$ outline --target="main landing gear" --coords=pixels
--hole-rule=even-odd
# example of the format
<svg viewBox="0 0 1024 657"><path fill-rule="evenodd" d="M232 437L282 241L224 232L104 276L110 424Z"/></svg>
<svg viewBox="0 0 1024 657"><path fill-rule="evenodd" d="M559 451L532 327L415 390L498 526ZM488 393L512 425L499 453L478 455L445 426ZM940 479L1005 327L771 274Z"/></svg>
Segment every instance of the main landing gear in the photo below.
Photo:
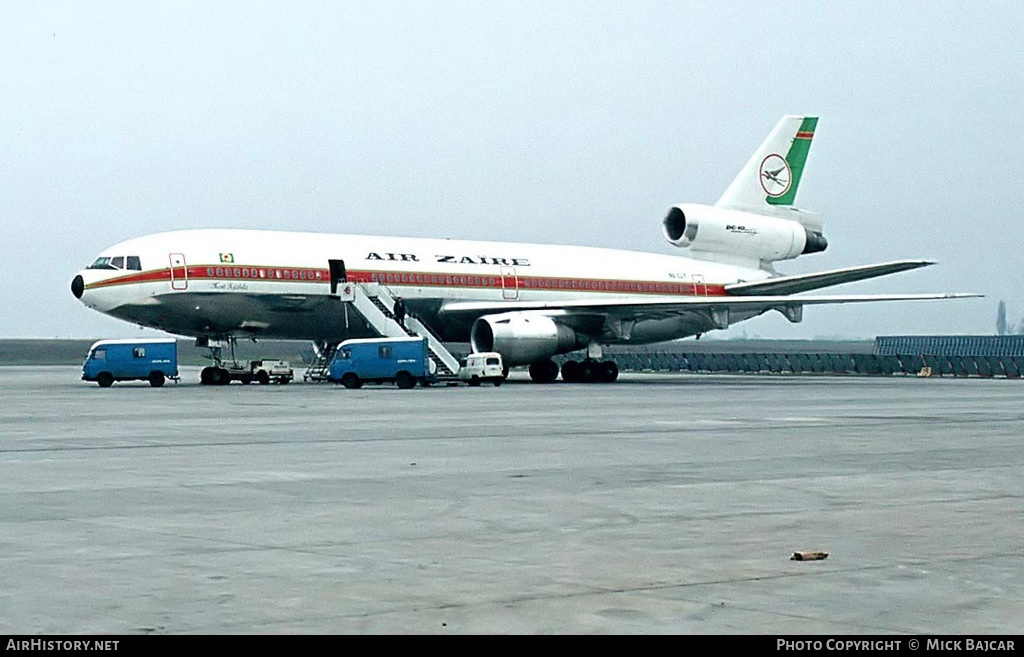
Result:
<svg viewBox="0 0 1024 657"><path fill-rule="evenodd" d="M569 360L565 362L561 368L562 380L568 383L610 383L616 381L619 373L619 369L614 361L604 361L588 358L581 361ZM531 364L529 370L531 378L534 382L543 383L551 383L557 379L559 371L558 365L552 359Z"/></svg>

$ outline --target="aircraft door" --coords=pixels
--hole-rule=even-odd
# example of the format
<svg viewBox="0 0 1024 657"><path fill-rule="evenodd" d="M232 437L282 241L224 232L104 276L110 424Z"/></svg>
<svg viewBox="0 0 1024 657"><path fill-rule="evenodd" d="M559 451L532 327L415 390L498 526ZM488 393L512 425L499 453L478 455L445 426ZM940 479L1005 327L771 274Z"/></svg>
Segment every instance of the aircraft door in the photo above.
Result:
<svg viewBox="0 0 1024 657"><path fill-rule="evenodd" d="M702 275L698 275L694 274L693 277L693 284L694 294L700 296L707 296L707 286L704 278Z"/></svg>
<svg viewBox="0 0 1024 657"><path fill-rule="evenodd" d="M506 266L500 266L500 274L502 286L503 299L508 300L514 300L518 299L518 278L514 267Z"/></svg>
<svg viewBox="0 0 1024 657"><path fill-rule="evenodd" d="M184 254L172 253L169 256L169 262L170 282L172 290L186 290L188 285L187 268Z"/></svg>
<svg viewBox="0 0 1024 657"><path fill-rule="evenodd" d="M329 259L330 285L330 293L333 295L337 294L339 284L347 282L347 274L344 262L343 260Z"/></svg>

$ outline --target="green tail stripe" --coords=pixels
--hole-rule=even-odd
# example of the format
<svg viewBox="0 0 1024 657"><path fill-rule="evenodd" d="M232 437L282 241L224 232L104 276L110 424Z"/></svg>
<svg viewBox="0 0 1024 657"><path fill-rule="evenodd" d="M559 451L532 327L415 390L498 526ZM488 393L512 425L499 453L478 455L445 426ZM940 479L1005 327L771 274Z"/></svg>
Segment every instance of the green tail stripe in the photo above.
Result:
<svg viewBox="0 0 1024 657"><path fill-rule="evenodd" d="M818 121L818 117L805 117L801 124L786 156L786 160L790 167L792 179L791 184L786 193L778 197L766 197L767 203L774 205L793 205L809 151L814 132Z"/></svg>

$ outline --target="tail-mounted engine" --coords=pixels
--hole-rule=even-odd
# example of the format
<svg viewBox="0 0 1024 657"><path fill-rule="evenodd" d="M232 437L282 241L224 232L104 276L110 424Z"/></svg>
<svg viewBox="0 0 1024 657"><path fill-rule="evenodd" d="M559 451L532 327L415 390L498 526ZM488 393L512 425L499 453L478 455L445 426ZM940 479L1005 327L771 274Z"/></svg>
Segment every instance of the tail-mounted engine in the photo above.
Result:
<svg viewBox="0 0 1024 657"><path fill-rule="evenodd" d="M663 221L663 230L666 240L675 246L700 251L757 259L763 262L771 262L795 258L799 255L824 251L827 247L827 241L820 231L806 226L801 222L783 218L696 204L683 204L671 208Z"/></svg>

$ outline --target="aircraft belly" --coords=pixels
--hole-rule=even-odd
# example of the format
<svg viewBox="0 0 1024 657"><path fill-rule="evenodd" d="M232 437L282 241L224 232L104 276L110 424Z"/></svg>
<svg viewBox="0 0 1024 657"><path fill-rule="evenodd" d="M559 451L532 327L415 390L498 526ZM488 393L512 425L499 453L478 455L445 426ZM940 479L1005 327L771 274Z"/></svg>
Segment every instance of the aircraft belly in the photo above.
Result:
<svg viewBox="0 0 1024 657"><path fill-rule="evenodd" d="M326 295L268 295L239 293L227 295L196 292L179 292L148 297L146 303L125 304L108 312L120 319L178 335L219 337L228 336L337 342L349 338L376 337L378 333L352 305ZM643 344L670 341L703 333L759 315L765 311L735 311L717 317L706 311L694 311L634 321L613 319L598 313L583 313L555 318L583 335L590 335L605 344ZM438 313L443 299L420 299L408 301L410 313L422 320L444 342L467 342L475 316ZM621 328L628 323L630 327L625 333Z"/></svg>
<svg viewBox="0 0 1024 657"><path fill-rule="evenodd" d="M122 320L180 335L217 337L228 335L291 340L338 341L350 338L377 337L378 333L367 323L353 305L325 295L283 295L180 293L151 296L146 304L127 304L111 310L110 314ZM441 321L432 310L440 306L440 301L418 300L411 312L425 321L441 340L468 340L469 328L464 322Z"/></svg>
<svg viewBox="0 0 1024 657"><path fill-rule="evenodd" d="M284 297L277 295L177 293L153 297L155 302L144 306L124 305L109 312L124 320L180 335L195 336L249 335L271 339L320 340L338 340L350 337L369 337L375 335L358 313L349 308L346 319L345 303L325 295Z"/></svg>

